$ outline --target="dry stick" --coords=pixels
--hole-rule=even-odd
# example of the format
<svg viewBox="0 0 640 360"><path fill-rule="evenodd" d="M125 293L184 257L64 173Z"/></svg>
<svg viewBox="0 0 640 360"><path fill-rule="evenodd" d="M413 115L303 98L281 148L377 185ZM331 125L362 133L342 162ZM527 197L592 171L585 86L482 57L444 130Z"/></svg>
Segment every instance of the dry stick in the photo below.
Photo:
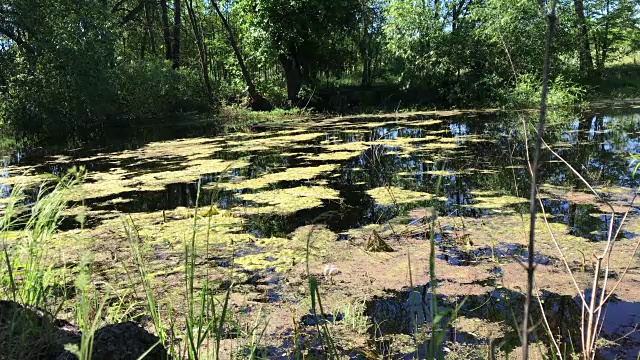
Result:
<svg viewBox="0 0 640 360"><path fill-rule="evenodd" d="M557 355L560 360L562 360L562 354L559 346L553 337L553 333L551 329L546 316L545 315L543 306L537 286L535 289L536 295L542 316L543 322L547 331L550 335L551 341L556 349Z"/></svg>
<svg viewBox="0 0 640 360"><path fill-rule="evenodd" d="M543 140L542 141L546 149L547 149L562 162L581 180L598 199L604 202L610 208L613 213L614 211L612 206L602 198L600 194L594 189L585 178L563 158L556 152Z"/></svg>
<svg viewBox="0 0 640 360"><path fill-rule="evenodd" d="M636 245L632 254L623 272L614 286L604 300L604 303L601 304L600 307L609 300L609 299L613 294L625 276L629 269L632 263L634 258L637 253L640 246L640 239L636 244ZM635 200L637 195L634 195L634 198L633 198L629 208L625 214L622 222L624 222L630 210L632 205ZM620 231L621 226L618 230Z"/></svg>
<svg viewBox="0 0 640 360"><path fill-rule="evenodd" d="M557 250L560 255L561 259L565 266L568 272L577 291L581 298L583 307L587 306L586 300L582 293L582 291L577 283L572 271L564 254L559 245L559 243L554 234L551 230L551 228L547 220L547 216L541 199L538 199L543 215L543 219L549 232L551 238L555 245Z"/></svg>
<svg viewBox="0 0 640 360"><path fill-rule="evenodd" d="M630 203L628 208L623 217L615 233L611 239L612 228L613 218L611 221L611 225L609 235L611 241L611 245L606 254L607 256L607 264L605 272L604 284L603 287L604 291L606 291L610 268L609 267L611 255L613 251L613 248L615 244L615 239L617 239L622 228L622 227L626 220L629 213L633 207L637 194L634 193L634 195ZM597 309L599 310L603 303L610 298L607 296L605 300L605 293L603 292L601 296L601 301L600 299L601 306Z"/></svg>
<svg viewBox="0 0 640 360"><path fill-rule="evenodd" d="M599 283L599 275L602 263L602 260L599 256L596 260L596 264L593 279L591 297L587 315L588 315L586 330L586 343L584 344L583 355L584 359L587 359L589 354L593 353L594 345L593 343L595 339L594 329L597 325L597 321L594 316L594 311L596 303L598 285ZM584 328L584 322L583 325Z"/></svg>
<svg viewBox="0 0 640 360"><path fill-rule="evenodd" d="M607 294L606 290L610 268L610 260L616 237L617 238L637 196L636 193L622 219L620 226L616 229L615 234L613 230L615 217L615 210L611 204L603 200L599 193L565 160L557 153L551 149L549 145L543 140L544 146L566 165L570 168L575 175L601 200L612 210L608 228L608 234L607 243L601 255L595 255L596 259L596 267L592 287L591 300L589 305L586 302L584 293L578 289L583 305L583 315L581 320L583 331L582 335L583 355L585 359L595 359L595 344L597 336L600 330L597 330L599 324L601 330L602 324L601 319L603 307L614 292L626 274L640 244L640 240L637 245L624 272L612 290ZM603 261L606 256L607 260L605 267L604 281L597 306L595 300L597 296L599 277ZM546 213L545 216L545 221L558 250L562 257L576 287L578 287L571 271L546 220ZM586 310L588 316L586 330L584 334L585 324L584 314Z"/></svg>
<svg viewBox="0 0 640 360"><path fill-rule="evenodd" d="M533 172L531 182L530 209L530 229L529 236L527 278L527 291L524 306L524 310L522 328L522 342L523 346L522 357L523 360L528 360L529 352L528 322L532 296L534 277L534 262L535 226L537 207L537 181L536 176L540 157L542 138L546 117L546 103L549 85L549 75L553 36L556 20L556 12L557 0L553 0L551 11L548 17L549 23L544 62L542 92L541 96L540 117L537 133L535 158L532 167Z"/></svg>

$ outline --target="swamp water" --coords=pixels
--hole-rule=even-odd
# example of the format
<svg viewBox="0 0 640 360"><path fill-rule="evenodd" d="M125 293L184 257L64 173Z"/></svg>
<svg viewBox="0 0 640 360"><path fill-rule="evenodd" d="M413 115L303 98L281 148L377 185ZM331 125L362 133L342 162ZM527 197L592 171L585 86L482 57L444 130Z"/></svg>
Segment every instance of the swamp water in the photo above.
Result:
<svg viewBox="0 0 640 360"><path fill-rule="evenodd" d="M290 121L249 132L206 136L205 128L180 129L180 139L166 139L166 134L157 133L150 139L113 140L103 149L82 149L46 156L9 156L2 159L0 173L0 208L15 186L27 186L23 193L29 198L50 173L61 176L72 166L84 166L89 173L82 187L70 195L67 213L50 251L53 267L73 270L84 253L93 253L95 287L107 298L136 300L136 283L129 274L135 272L125 226L135 230L160 303L177 303L183 298L184 244L191 237L196 203L201 207L195 220L199 280L208 280L221 293L233 282L233 322L238 329L257 322L265 325L264 350L269 358L293 356L295 346L312 349L317 317L311 314L305 269L319 278L322 298L338 348L351 357L412 358L426 354L432 307L429 285L430 225L424 220L437 213L434 230L436 241L437 308L447 313L446 350L453 358L486 357L492 347L496 353L518 353L517 323L521 320L526 274L519 262L527 258L526 237L529 186L523 120L535 121L536 113L453 111L437 113L405 113ZM546 142L594 185L620 219L627 209L640 182L631 175L629 153L640 153L640 108L630 107L576 114L552 114L545 136ZM588 289L593 268L590 255L603 249L611 208L589 192L558 158L544 151L539 187L551 229L557 238L581 288ZM562 349L579 348L581 311L574 287L542 219L537 222L536 284L541 300L533 315L535 328L532 338L540 354L548 352L550 344L539 314L543 308L553 334L562 336ZM607 309L601 336L609 341L599 354L605 358L637 358L640 347L640 262L637 256ZM611 259L612 279L621 274L640 236L640 213L636 204L629 213ZM384 241L394 252L365 251L372 237ZM235 353L241 341L230 339L225 341L226 353Z"/></svg>

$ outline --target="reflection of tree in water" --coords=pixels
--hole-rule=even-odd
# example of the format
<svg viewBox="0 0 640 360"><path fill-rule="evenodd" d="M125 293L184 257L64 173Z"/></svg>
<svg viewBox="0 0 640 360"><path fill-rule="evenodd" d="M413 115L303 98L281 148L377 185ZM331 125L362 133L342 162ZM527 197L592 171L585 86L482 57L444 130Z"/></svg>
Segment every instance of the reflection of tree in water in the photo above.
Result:
<svg viewBox="0 0 640 360"><path fill-rule="evenodd" d="M518 325L521 321L521 310L523 306L524 295L501 287L479 296L439 297L440 311L454 308L463 301L465 301L457 316L479 319L501 324L503 336L493 339L484 338L469 334L464 328L449 331L446 340L457 342L468 342L487 345L491 340L499 350L509 352L521 345L518 333ZM429 327L429 295L422 286L403 291L389 291L386 296L373 298L366 303L365 315L369 316L371 321L370 336L374 339L401 334L415 335L416 328L421 331ZM580 325L581 321L580 298L544 292L540 296L546 319L555 338L560 338L559 348L579 352L581 341ZM541 341L547 345L547 350L551 351L551 344L548 332L541 317L540 306L535 306L531 315L534 328L531 336L533 341ZM616 329L633 326L633 316L612 316L604 318L604 336L610 338L616 334L607 333L607 329ZM637 309L640 304L614 300L608 306L607 312L612 312L631 309Z"/></svg>

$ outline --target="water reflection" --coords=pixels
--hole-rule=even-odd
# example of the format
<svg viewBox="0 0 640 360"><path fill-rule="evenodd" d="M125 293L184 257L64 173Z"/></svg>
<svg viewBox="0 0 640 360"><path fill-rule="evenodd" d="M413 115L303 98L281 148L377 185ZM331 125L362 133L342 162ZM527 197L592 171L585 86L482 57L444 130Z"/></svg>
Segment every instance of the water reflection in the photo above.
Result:
<svg viewBox="0 0 640 360"><path fill-rule="evenodd" d="M76 200L97 214L89 213L85 226L98 226L102 220L101 214L142 213L194 206L200 198L200 204L214 204L245 218L243 230L258 237L284 237L300 226L320 223L337 233L398 217L417 207L434 207L442 217L479 218L527 212L526 196L530 186L526 159L525 136L533 138L533 130L523 131L522 120L535 121L536 113L503 113L498 114L462 115L435 119L425 115L401 118L329 119L311 128L297 129L297 125L288 130L293 134L319 134L301 141L287 139L285 133L267 129L262 132L201 139L200 143L186 144L147 143L177 136L203 136L200 128L176 131L171 135L151 132L134 139L110 139L109 147L98 149L77 149L60 156L33 156L23 159L20 155L0 159L0 183L22 172L64 174L70 166L85 166L91 173L108 174L115 170L123 172L121 182L137 179L153 179L161 172L172 181L149 187L128 183L122 190ZM640 116L637 109L619 109L614 112L571 114L553 112L544 139L573 167L614 202L618 213L640 183L640 177L633 178L629 170L628 152L640 153ZM605 239L609 216L606 209L561 161L545 151L540 175L544 206L552 222L567 225L570 234L596 241ZM413 334L430 320L428 297L424 286L387 295L367 301L366 313L375 325L370 332L374 341L391 334ZM522 295L490 283L492 290L481 296L440 298L442 309L454 307L464 300L461 315L502 324L502 333L493 339L501 351L512 351L519 343L512 309L522 309ZM287 215L242 213L243 207L260 206L237 196L300 186L322 186L337 191L340 199L323 199L320 206L302 208ZM472 267L490 258L499 260L525 259L528 251L520 245L502 242L490 247L477 247L467 251L438 234L438 257L448 265ZM563 340L574 345L581 343L575 330L580 318L580 309L574 297L545 293L544 309L552 329L562 330ZM616 340L638 324L639 303L616 301L609 304L603 329L605 336ZM254 188L235 188L224 185L296 168L313 168L324 164L336 164L335 169L304 180L286 179ZM194 162L212 159L246 161L246 166L218 171L198 169L197 181L173 180L169 175L189 168ZM390 186L431 195L431 200L388 205L371 196L366 191ZM463 329L448 332L449 339L484 344L490 339L477 339ZM603 350L602 355L611 359L615 353L632 356L632 345L613 350ZM544 254L536 254L536 263L544 265L557 261ZM13 183L0 184L0 199L9 196ZM162 149L152 156L131 153L149 147ZM637 331L623 339L634 346L640 343ZM64 230L79 226L71 217L63 223ZM389 342L378 342L380 352L388 351ZM544 340L546 334L538 329L533 337ZM628 238L640 236L632 232L622 232ZM270 144L269 138L278 138L278 143Z"/></svg>

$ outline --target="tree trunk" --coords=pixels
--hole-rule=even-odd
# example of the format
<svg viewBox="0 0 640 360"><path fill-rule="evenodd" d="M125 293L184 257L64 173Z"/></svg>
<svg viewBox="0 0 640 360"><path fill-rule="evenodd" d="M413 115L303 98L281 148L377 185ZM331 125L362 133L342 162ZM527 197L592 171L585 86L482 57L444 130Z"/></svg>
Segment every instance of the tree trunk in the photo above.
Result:
<svg viewBox="0 0 640 360"><path fill-rule="evenodd" d="M215 0L212 3L216 12L220 18L228 34L229 41L241 70L244 79L247 86L247 90L250 100L250 105L253 110L260 111L268 111L273 109L273 106L262 96L258 93L252 80L249 72L246 67L241 53L238 47L232 30L225 16L221 12Z"/></svg>
<svg viewBox="0 0 640 360"><path fill-rule="evenodd" d="M598 66L598 74L601 79L604 73L604 69L606 62L609 48L610 44L609 40L610 18L610 0L606 0L606 14L604 18L605 24L604 30L604 34L602 38L602 42L601 57L598 61L597 68Z"/></svg>
<svg viewBox="0 0 640 360"><path fill-rule="evenodd" d="M369 34L368 29L368 22L367 7L366 0L361 0L362 20L362 37L360 45L360 51L363 64L361 78L361 86L366 87L370 86L371 82L370 69L371 71L371 63L370 54L368 50L368 38Z"/></svg>
<svg viewBox="0 0 640 360"><path fill-rule="evenodd" d="M293 105L297 105L298 101L298 95L301 89L302 85L302 73L299 65L297 60L292 56L284 54L280 54L278 57L284 71L286 83L287 91L287 98Z"/></svg>
<svg viewBox="0 0 640 360"><path fill-rule="evenodd" d="M143 34L143 38L141 42L140 54L140 58L143 59L145 58L147 43L148 36L148 32L146 30Z"/></svg>
<svg viewBox="0 0 640 360"><path fill-rule="evenodd" d="M574 6L578 24L578 30L580 41L579 59L580 73L583 78L589 78L593 70L593 60L591 54L591 50L589 42L589 32L585 17L583 0L574 0Z"/></svg>
<svg viewBox="0 0 640 360"><path fill-rule="evenodd" d="M153 7L153 0L145 0L145 9L146 31L148 34L151 51L155 56L156 51L155 42L155 37L153 31L152 21Z"/></svg>
<svg viewBox="0 0 640 360"><path fill-rule="evenodd" d="M213 92L209 76L207 52L205 46L203 38L197 19L193 6L193 0L186 0L186 5L188 12L189 17L196 40L200 62L203 79L207 93L208 102L212 105L214 104Z"/></svg>
<svg viewBox="0 0 640 360"><path fill-rule="evenodd" d="M174 13L173 36L172 56L173 62L173 68L176 69L180 66L180 41L181 19L181 0L174 0Z"/></svg>
<svg viewBox="0 0 640 360"><path fill-rule="evenodd" d="M167 0L160 0L162 16L163 34L165 46L165 54L166 60L172 59L171 35L169 25Z"/></svg>

